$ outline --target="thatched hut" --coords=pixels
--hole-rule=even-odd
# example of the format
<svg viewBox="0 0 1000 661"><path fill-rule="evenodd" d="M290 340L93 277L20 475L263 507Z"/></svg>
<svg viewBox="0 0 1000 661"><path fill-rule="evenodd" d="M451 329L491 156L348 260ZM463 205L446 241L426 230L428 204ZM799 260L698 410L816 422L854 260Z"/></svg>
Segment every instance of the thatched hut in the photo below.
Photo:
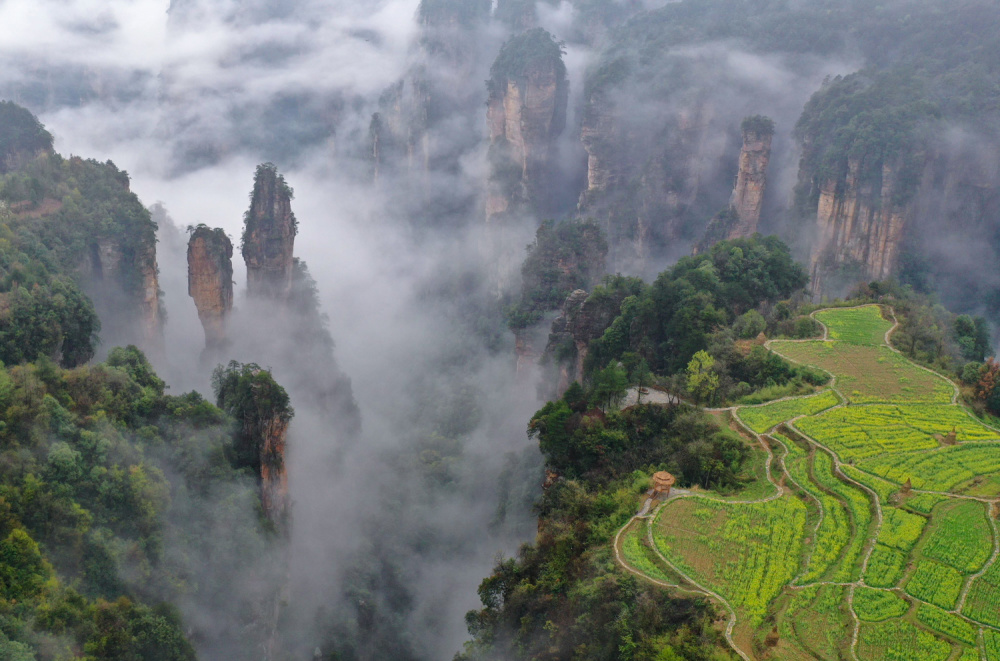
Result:
<svg viewBox="0 0 1000 661"><path fill-rule="evenodd" d="M671 474L664 471L656 472L652 477L653 481L653 489L656 494L669 495L671 489L674 485L676 481L675 477Z"/></svg>

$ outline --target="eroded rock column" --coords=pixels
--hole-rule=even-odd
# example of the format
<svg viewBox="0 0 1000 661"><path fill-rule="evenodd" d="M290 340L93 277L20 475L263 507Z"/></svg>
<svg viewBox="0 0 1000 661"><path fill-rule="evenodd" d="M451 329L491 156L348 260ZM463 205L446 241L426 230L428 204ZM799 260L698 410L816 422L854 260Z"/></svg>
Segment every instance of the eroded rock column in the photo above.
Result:
<svg viewBox="0 0 1000 661"><path fill-rule="evenodd" d="M249 297L287 300L292 285L294 240L297 233L297 222L291 208L293 192L273 164L267 163L257 166L250 208L245 217L242 252L247 268L247 286Z"/></svg>
<svg viewBox="0 0 1000 661"><path fill-rule="evenodd" d="M210 349L224 346L227 342L226 324L233 307L233 244L222 229L211 229L201 224L193 233L189 241L187 254L188 264L188 293L194 300L206 337L206 348Z"/></svg>
<svg viewBox="0 0 1000 661"><path fill-rule="evenodd" d="M741 127L743 143L740 156L737 179L730 202L736 221L726 238L746 238L756 233L759 225L766 187L766 172L770 157L774 128L774 122L767 117L755 116L744 120Z"/></svg>

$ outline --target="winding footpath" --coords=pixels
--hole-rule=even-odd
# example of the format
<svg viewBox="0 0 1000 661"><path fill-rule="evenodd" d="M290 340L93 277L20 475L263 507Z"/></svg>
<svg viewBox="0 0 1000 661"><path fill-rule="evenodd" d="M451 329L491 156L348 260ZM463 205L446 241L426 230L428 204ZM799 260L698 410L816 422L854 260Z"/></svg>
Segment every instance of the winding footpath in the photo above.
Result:
<svg viewBox="0 0 1000 661"><path fill-rule="evenodd" d="M745 661L754 661L752 657L738 645L733 636L738 620L737 610L725 597L699 582L661 552L654 540L653 524L668 502L683 498L695 498L727 504L765 504L789 494L774 478L772 467L775 463L774 444L784 450L777 463L784 480L817 505L819 514L815 526L810 526L813 537L817 535L826 514L821 500L796 481L784 463L790 449L776 435L777 428L785 426L806 441L814 452L822 451L831 457L835 474L841 481L865 492L869 497L874 518L861 558L858 580L845 582L824 581L801 583L816 547L807 553L800 572L787 585L787 589L798 590L822 586L835 586L847 588L847 602L853 625L850 646L851 659L860 661L857 652L860 634L861 621L855 609L854 599L857 588L900 593L898 586L888 588L868 586L864 579L884 523L883 507L878 493L868 486L849 476L843 469L844 464L835 451L797 428L794 424L808 415L802 415L779 423L762 434L755 433L739 416L739 410L771 405L778 402L815 396L809 395L802 397L786 397L759 405L704 409L708 412L728 412L745 435L754 439L766 452L765 473L767 481L775 492L765 497L748 500L738 500L686 492L673 493L650 512L651 498L646 501L642 509L619 530L613 543L616 561L627 571L664 588L702 595L721 604L729 615L724 633L727 643ZM631 525L646 526L646 542L660 561L680 578L686 585L670 584L653 578L629 565L620 552L621 536ZM989 629L1000 632L1000 628L972 620L961 613L974 582L985 574L1000 558L1000 530L990 508L1000 506L1000 500L945 492L913 489L913 493L925 493L951 498L977 501L987 506L987 517L992 531L993 551L989 559L977 573L966 577L956 606L948 612L961 618L977 629L980 641L984 630ZM960 390L954 382L938 372L909 361L916 367L946 381L952 388L951 404L960 407L979 424L1000 433L1000 429L985 425L959 404ZM829 388L839 399L838 404L821 412L825 413L849 405L849 400L837 387L837 375L817 365L807 365L827 373L831 378ZM815 316L824 310L853 308L828 308L815 311L809 316L822 326L823 337L803 340L779 340L784 343L830 341L830 329ZM900 325L894 311L889 308L893 324L884 334L884 344L897 354L904 355L891 345L891 337ZM780 355L773 347L773 340L764 343L765 348ZM911 595L906 597L919 604L928 603ZM793 362L798 362L786 356L782 357Z"/></svg>

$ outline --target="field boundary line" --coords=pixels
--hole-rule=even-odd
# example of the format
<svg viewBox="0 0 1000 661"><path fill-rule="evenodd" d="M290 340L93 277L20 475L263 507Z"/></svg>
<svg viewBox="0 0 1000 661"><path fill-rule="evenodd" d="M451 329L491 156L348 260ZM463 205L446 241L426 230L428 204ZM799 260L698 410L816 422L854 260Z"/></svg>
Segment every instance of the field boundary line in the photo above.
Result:
<svg viewBox="0 0 1000 661"><path fill-rule="evenodd" d="M784 442L769 434L770 439L784 448L785 452L784 456L779 460L783 472L787 479L809 498L815 501L819 509L819 517L815 526L812 532L813 540L813 547L806 557L802 570L789 582L788 586L794 588L798 583L809 571L809 567L813 556L818 551L818 534L824 520L826 513L822 501L812 493L801 485L791 474L784 459L790 454L788 447Z"/></svg>
<svg viewBox="0 0 1000 661"><path fill-rule="evenodd" d="M885 333L885 344L889 349L902 357L914 366L939 378L944 380L952 389L952 405L960 406L959 399L961 392L957 384L948 377L934 370L924 366L910 359L904 354L893 346L891 342L891 335L898 329L900 325L894 310L891 306L886 306L892 316L894 324L892 328Z"/></svg>
<svg viewBox="0 0 1000 661"><path fill-rule="evenodd" d="M737 645L732 635L738 620L736 609L721 595L701 585L662 554L652 537L652 528L660 514L660 512L667 503L663 503L652 518L647 524L647 533L654 551L659 558L684 579L709 596L719 601L729 612L730 617L724 634L727 642L738 655L745 661L752 661L754 660Z"/></svg>
<svg viewBox="0 0 1000 661"><path fill-rule="evenodd" d="M614 536L615 560L629 572L657 586L705 596L721 604L729 614L724 634L727 644L745 661L752 661L752 657L740 647L732 635L739 624L739 612L729 600L697 580L667 557L657 544L654 534L671 501L690 497L723 505L762 505L799 492L818 506L816 525L804 527L803 532L811 530L812 548L803 555L801 570L783 586L793 591L830 586L846 588L846 600L852 623L850 659L859 661L860 629L862 622L855 608L855 596L859 588L903 594L910 602L919 605L931 603L907 593L900 586L876 587L866 585L865 578L885 524L885 510L878 492L859 480L866 476L898 485L870 471L842 461L837 452L797 427L800 420L850 406L957 406L971 420L982 427L1000 433L1000 429L978 419L972 410L961 402L961 388L951 377L916 362L892 345L892 338L902 326L892 305L872 303L846 307L821 307L808 314L822 328L822 336L817 338L767 340L762 346L792 363L809 367L828 375L831 381L820 390L802 395L790 395L763 403L701 409L710 413L729 412L736 426L763 447L766 453L765 476L775 493L760 498L739 500L701 493L675 494L646 514L634 515ZM943 400L943 387L935 386L933 393L940 402L868 402L854 404L839 388L838 375L828 369L789 357L780 351L781 343L832 343L852 345L856 342L831 338L831 328L816 317L822 312L861 309L875 306L883 320L892 324L884 333L879 344L877 333L848 335L851 340L861 339L863 346L886 347L908 364L947 383L951 390L950 402ZM819 532L829 515L821 497L808 489L791 474L787 462L791 452L787 443L796 443L795 435L783 440L775 430L783 425L807 444L812 453L806 455L806 480L847 507L838 492L831 492L816 481L812 465L816 452L823 452L832 458L835 479L866 494L873 517L864 533L855 525L855 534L867 538L850 567L858 571L856 581L806 581L818 549ZM953 610L946 611L977 628L981 651L984 630L1000 632L1000 628L977 621L962 613L974 584L1000 562L1000 527L991 513L998 500L943 491L912 489L914 494L930 494L950 499L975 501L985 505L993 543L992 554L979 571L966 578ZM805 413L780 422L759 434L740 416L741 412L790 401L806 400L824 395L827 391L832 392L839 403L814 413ZM628 564L622 553L622 537L632 524L641 527L633 532L639 535L644 524L646 541L656 557L680 579L681 585L661 581ZM848 465L860 472L857 479L845 472ZM849 541L838 557L836 565L841 565L845 548L859 541ZM832 578L841 578L845 567L832 575L822 572ZM861 506L861 497L851 496L857 500L853 507ZM938 447L918 452L929 455ZM988 445L991 441L963 441ZM934 633L950 640L948 633ZM917 625L922 629L935 631L923 625ZM775 478L780 472L782 484ZM855 578L852 570L846 578Z"/></svg>
<svg viewBox="0 0 1000 661"><path fill-rule="evenodd" d="M995 520L992 515L993 504L992 503L987 506L986 516L991 528L994 548L992 556L986 562L979 572L968 577L959 596L955 608L952 612L965 617L961 612L964 608L968 595L974 582L980 578L995 564L1000 553L1000 531Z"/></svg>
<svg viewBox="0 0 1000 661"><path fill-rule="evenodd" d="M876 512L876 526L871 541L870 547L865 554L861 569L860 585L867 587L863 578L883 523L883 516L880 498L876 492L866 485L848 476L841 468L844 464L836 453L825 445L821 443L792 424L786 423L791 429L813 443L831 456L833 460L836 473L846 482L862 489L872 496Z"/></svg>
<svg viewBox="0 0 1000 661"><path fill-rule="evenodd" d="M620 552L620 539L622 534L632 523L647 518L635 515L622 527L619 530L614 538L613 545L614 554L617 561L624 569L635 575L661 587L694 592L681 586L656 579L629 565Z"/></svg>

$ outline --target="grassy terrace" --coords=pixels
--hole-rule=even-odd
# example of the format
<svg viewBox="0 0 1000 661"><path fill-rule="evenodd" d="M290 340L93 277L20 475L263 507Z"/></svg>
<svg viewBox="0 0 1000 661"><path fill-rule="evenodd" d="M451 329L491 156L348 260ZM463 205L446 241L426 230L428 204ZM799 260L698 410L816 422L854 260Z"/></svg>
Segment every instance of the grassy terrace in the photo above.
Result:
<svg viewBox="0 0 1000 661"><path fill-rule="evenodd" d="M736 409L733 413L770 448L771 488L748 489L736 500L702 492L668 499L651 517L631 522L627 537L632 569L664 583L666 578L716 599L729 614L730 641L744 659L827 659L1000 660L1000 572L995 501L1000 495L1000 432L983 425L954 401L955 386L946 379L907 360L885 343L892 324L877 306L823 310L814 315L827 328L826 340L771 342L770 349L790 359L826 370L835 377L832 388L813 396ZM639 544L652 533L655 548Z"/></svg>

